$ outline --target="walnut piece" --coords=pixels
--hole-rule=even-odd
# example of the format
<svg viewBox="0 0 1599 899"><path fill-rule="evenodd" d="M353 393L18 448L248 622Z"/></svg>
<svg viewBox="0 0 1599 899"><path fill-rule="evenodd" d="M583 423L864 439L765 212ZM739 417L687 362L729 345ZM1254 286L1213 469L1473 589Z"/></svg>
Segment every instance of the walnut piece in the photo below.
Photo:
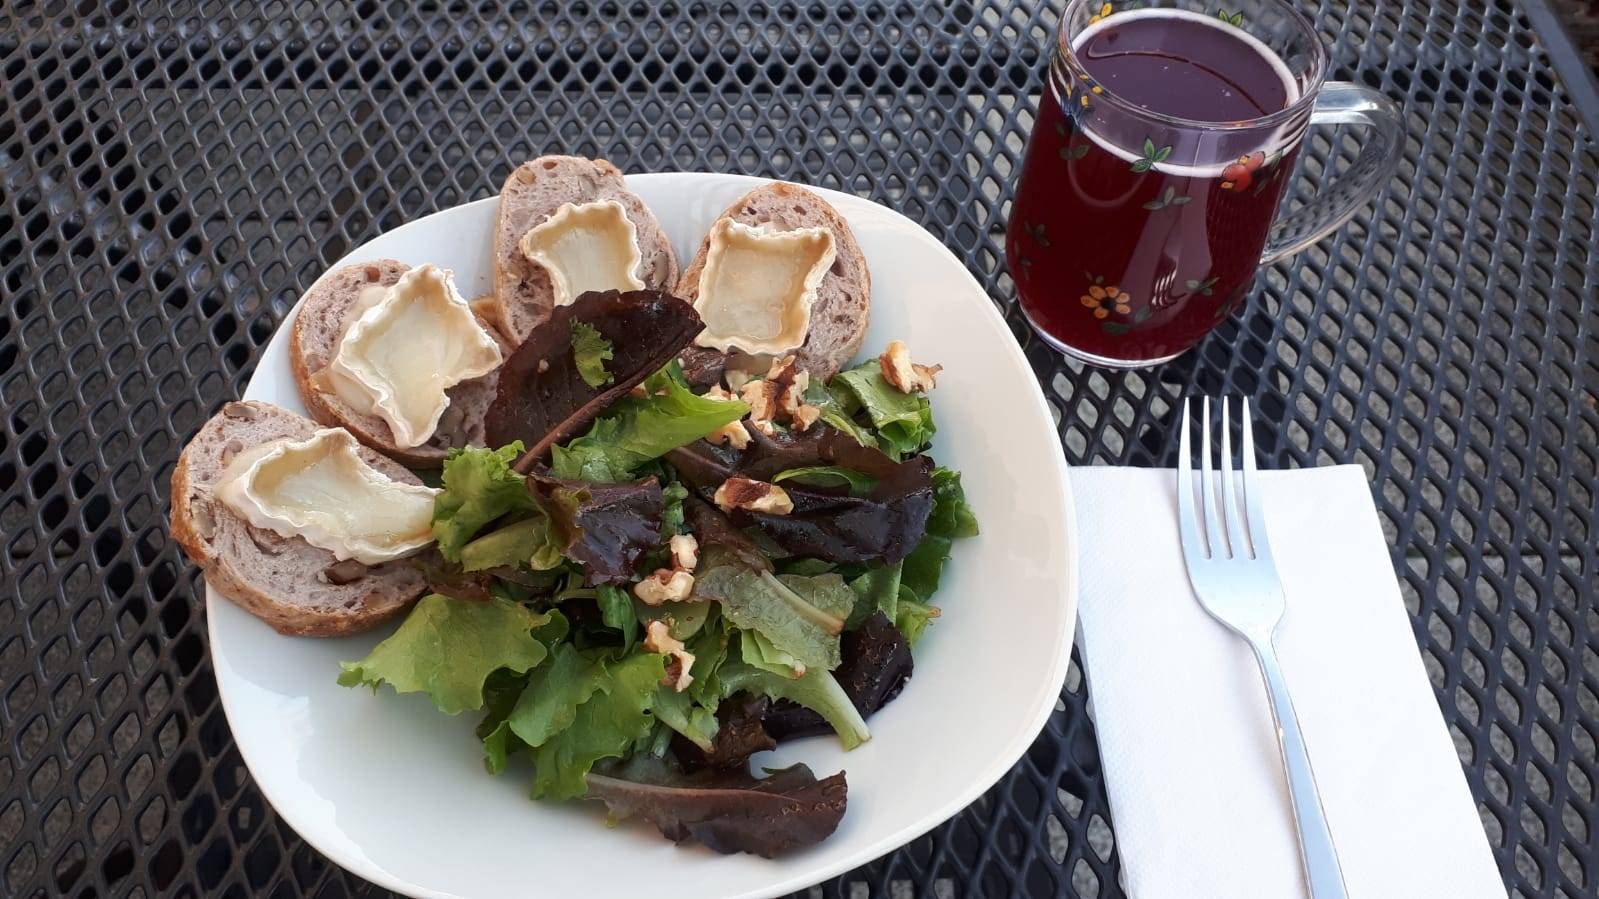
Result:
<svg viewBox="0 0 1599 899"><path fill-rule="evenodd" d="M748 446L751 438L748 430L743 421L735 421L721 427L707 434L705 439L712 443L724 443L730 445L733 449L742 450Z"/></svg>
<svg viewBox="0 0 1599 899"><path fill-rule="evenodd" d="M793 417L793 428L803 432L821 418L821 409L815 405L802 404L796 411Z"/></svg>
<svg viewBox="0 0 1599 899"><path fill-rule="evenodd" d="M694 677L689 673L695 659L693 654L686 651L677 651L670 654L666 661L664 676L659 683L665 686L670 686L676 692L683 692L693 683Z"/></svg>
<svg viewBox="0 0 1599 899"><path fill-rule="evenodd" d="M884 379L903 393L928 392L936 387L936 375L943 370L941 365L928 366L912 363L908 349L904 341L894 340L889 343L878 361Z"/></svg>
<svg viewBox="0 0 1599 899"><path fill-rule="evenodd" d="M736 509L778 515L787 515L793 511L793 502L785 490L774 484L736 476L727 479L715 492L713 500L725 513Z"/></svg>
<svg viewBox="0 0 1599 899"><path fill-rule="evenodd" d="M687 652L682 642L671 635L670 626L665 620L651 620L646 626L646 636L642 647L649 652L667 654L666 672L660 684L672 687L677 693L684 690L694 681L690 671L695 658L693 654Z"/></svg>
<svg viewBox="0 0 1599 899"><path fill-rule="evenodd" d="M659 569L633 587L634 594L647 605L656 606L669 601L680 601L685 599L691 594L694 583L694 577L685 570Z"/></svg>
<svg viewBox="0 0 1599 899"><path fill-rule="evenodd" d="M775 416L777 409L777 395L781 388L778 384L769 380L748 381L740 392L740 396L750 409L750 417L754 422L771 421Z"/></svg>
<svg viewBox="0 0 1599 899"><path fill-rule="evenodd" d="M810 381L810 373L799 368L795 355L788 355L772 362L764 380L742 382L740 396L749 406L751 423L761 432L770 435L775 433L774 422L788 422L797 430L805 430L820 417L820 409L804 403L804 396Z"/></svg>
<svg viewBox="0 0 1599 899"><path fill-rule="evenodd" d="M671 635L669 622L657 619L649 621L646 626L646 636L643 642L643 647L647 652L660 653L678 652L684 650L685 644Z"/></svg>
<svg viewBox="0 0 1599 899"><path fill-rule="evenodd" d="M698 543L696 538L687 534L679 534L670 538L669 547L675 569L683 571L692 572L697 565L698 557Z"/></svg>

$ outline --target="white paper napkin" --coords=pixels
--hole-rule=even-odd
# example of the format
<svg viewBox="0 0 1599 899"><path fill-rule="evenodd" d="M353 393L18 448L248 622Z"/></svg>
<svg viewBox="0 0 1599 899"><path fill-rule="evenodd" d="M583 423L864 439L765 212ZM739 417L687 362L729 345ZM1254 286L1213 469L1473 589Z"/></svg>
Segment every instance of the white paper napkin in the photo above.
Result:
<svg viewBox="0 0 1599 899"><path fill-rule="evenodd" d="M1246 644L1204 613L1188 583L1180 547L1173 471L1100 467L1073 469L1071 476L1080 540L1080 612L1089 686L1126 887L1133 899L1290 899L1306 895L1291 810L1262 680ZM1277 644L1352 899L1507 896L1422 662L1363 470L1356 465L1262 473L1271 544L1288 599Z"/></svg>

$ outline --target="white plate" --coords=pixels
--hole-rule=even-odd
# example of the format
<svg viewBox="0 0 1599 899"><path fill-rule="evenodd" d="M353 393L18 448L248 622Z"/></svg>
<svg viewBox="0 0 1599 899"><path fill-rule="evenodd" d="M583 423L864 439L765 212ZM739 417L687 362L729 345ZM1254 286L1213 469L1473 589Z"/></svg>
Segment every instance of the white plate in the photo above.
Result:
<svg viewBox="0 0 1599 899"><path fill-rule="evenodd" d="M771 861L673 845L642 823L607 829L599 803L534 803L526 798L529 771L523 764L496 778L485 773L473 713L448 719L423 696L340 688L335 682L339 660L360 658L389 631L333 640L282 637L218 595L208 594L210 645L224 708L242 755L259 786L285 821L332 861L379 885L414 896L495 897L766 897L787 894L865 863L921 835L974 801L1018 760L1046 722L1065 676L1073 636L1076 600L1072 508L1065 468L1051 416L1030 368L992 302L958 260L923 229L896 212L851 195L822 190L852 226L871 267L873 290L870 353L896 337L907 341L916 359L946 366L932 399L939 428L932 454L959 470L982 527L982 536L958 543L936 601L944 613L917 648L915 673L901 696L869 720L873 740L847 755L831 737L785 743L769 766L804 761L821 776L845 768L849 784L848 810L837 832L818 846ZM413 221L352 251L338 265L382 258L452 267L463 294L472 298L491 289L490 245L498 198L490 197ZM659 218L685 265L716 215L760 179L719 174L648 174L626 179ZM268 347L244 396L304 411L289 370L287 321Z"/></svg>

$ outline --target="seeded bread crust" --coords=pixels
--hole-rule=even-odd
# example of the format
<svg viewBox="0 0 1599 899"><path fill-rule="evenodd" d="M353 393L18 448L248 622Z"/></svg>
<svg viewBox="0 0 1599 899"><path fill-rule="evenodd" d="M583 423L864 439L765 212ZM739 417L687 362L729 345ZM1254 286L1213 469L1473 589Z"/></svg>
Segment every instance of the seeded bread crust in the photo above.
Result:
<svg viewBox="0 0 1599 899"><path fill-rule="evenodd" d="M316 431L314 422L272 404L248 401L229 403L194 436L182 452L172 478L171 533L192 561L202 569L210 586L282 634L308 636L340 636L368 630L401 614L420 597L428 585L420 571L406 559L367 567L354 563L342 564L364 574L344 584L331 583L323 572L337 561L333 555L296 537L288 539L246 523L214 496L214 488L228 462L238 450L282 438L306 439ZM388 477L411 485L421 481L403 466L363 446L359 456Z"/></svg>
<svg viewBox="0 0 1599 899"><path fill-rule="evenodd" d="M294 320L289 351L294 377L302 399L311 416L322 425L346 428L357 440L413 468L438 468L451 446L483 446L485 413L497 390L498 371L458 384L446 391L450 401L433 436L421 446L401 449L395 445L392 430L384 419L356 409L335 394L321 390L315 377L331 364L361 290L370 284L393 286L411 267L393 259L342 267L330 273L308 292ZM501 346L502 353L508 356L510 347L474 303L479 321Z"/></svg>
<svg viewBox="0 0 1599 899"><path fill-rule="evenodd" d="M864 254L844 218L820 196L800 186L783 182L774 182L752 190L727 208L717 220L728 218L751 227L770 222L781 231L818 227L833 232L836 255L834 264L821 281L811 312L811 326L804 344L796 353L798 365L823 381L830 378L858 353L868 327L871 289L870 275ZM710 242L708 234L677 285L676 295L696 302ZM685 367L702 368L710 358L727 355L697 345L684 353Z"/></svg>
<svg viewBox="0 0 1599 899"><path fill-rule="evenodd" d="M524 257L518 245L525 233L543 222L566 203L580 204L613 199L621 204L634 227L641 255L640 269L636 274L648 289L670 290L678 278L678 264L670 242L656 219L638 196L628 191L621 172L608 161L549 154L521 164L507 177L501 192L494 251L497 306L493 320L513 346L520 346L532 329L547 319L554 304L554 291L547 270Z"/></svg>

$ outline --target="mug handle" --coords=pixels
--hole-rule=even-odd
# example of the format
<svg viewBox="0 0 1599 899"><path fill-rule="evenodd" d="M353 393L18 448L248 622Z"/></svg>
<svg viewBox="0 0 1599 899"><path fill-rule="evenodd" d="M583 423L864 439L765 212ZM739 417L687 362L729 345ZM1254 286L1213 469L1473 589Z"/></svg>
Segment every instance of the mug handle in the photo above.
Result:
<svg viewBox="0 0 1599 899"><path fill-rule="evenodd" d="M1398 167L1404 132L1399 106L1379 91L1348 82L1330 82L1323 85L1314 105L1309 121L1310 125L1353 124L1367 126L1371 132L1352 165L1302 207L1277 219L1261 256L1261 264L1268 264L1306 248L1346 222L1384 187Z"/></svg>

